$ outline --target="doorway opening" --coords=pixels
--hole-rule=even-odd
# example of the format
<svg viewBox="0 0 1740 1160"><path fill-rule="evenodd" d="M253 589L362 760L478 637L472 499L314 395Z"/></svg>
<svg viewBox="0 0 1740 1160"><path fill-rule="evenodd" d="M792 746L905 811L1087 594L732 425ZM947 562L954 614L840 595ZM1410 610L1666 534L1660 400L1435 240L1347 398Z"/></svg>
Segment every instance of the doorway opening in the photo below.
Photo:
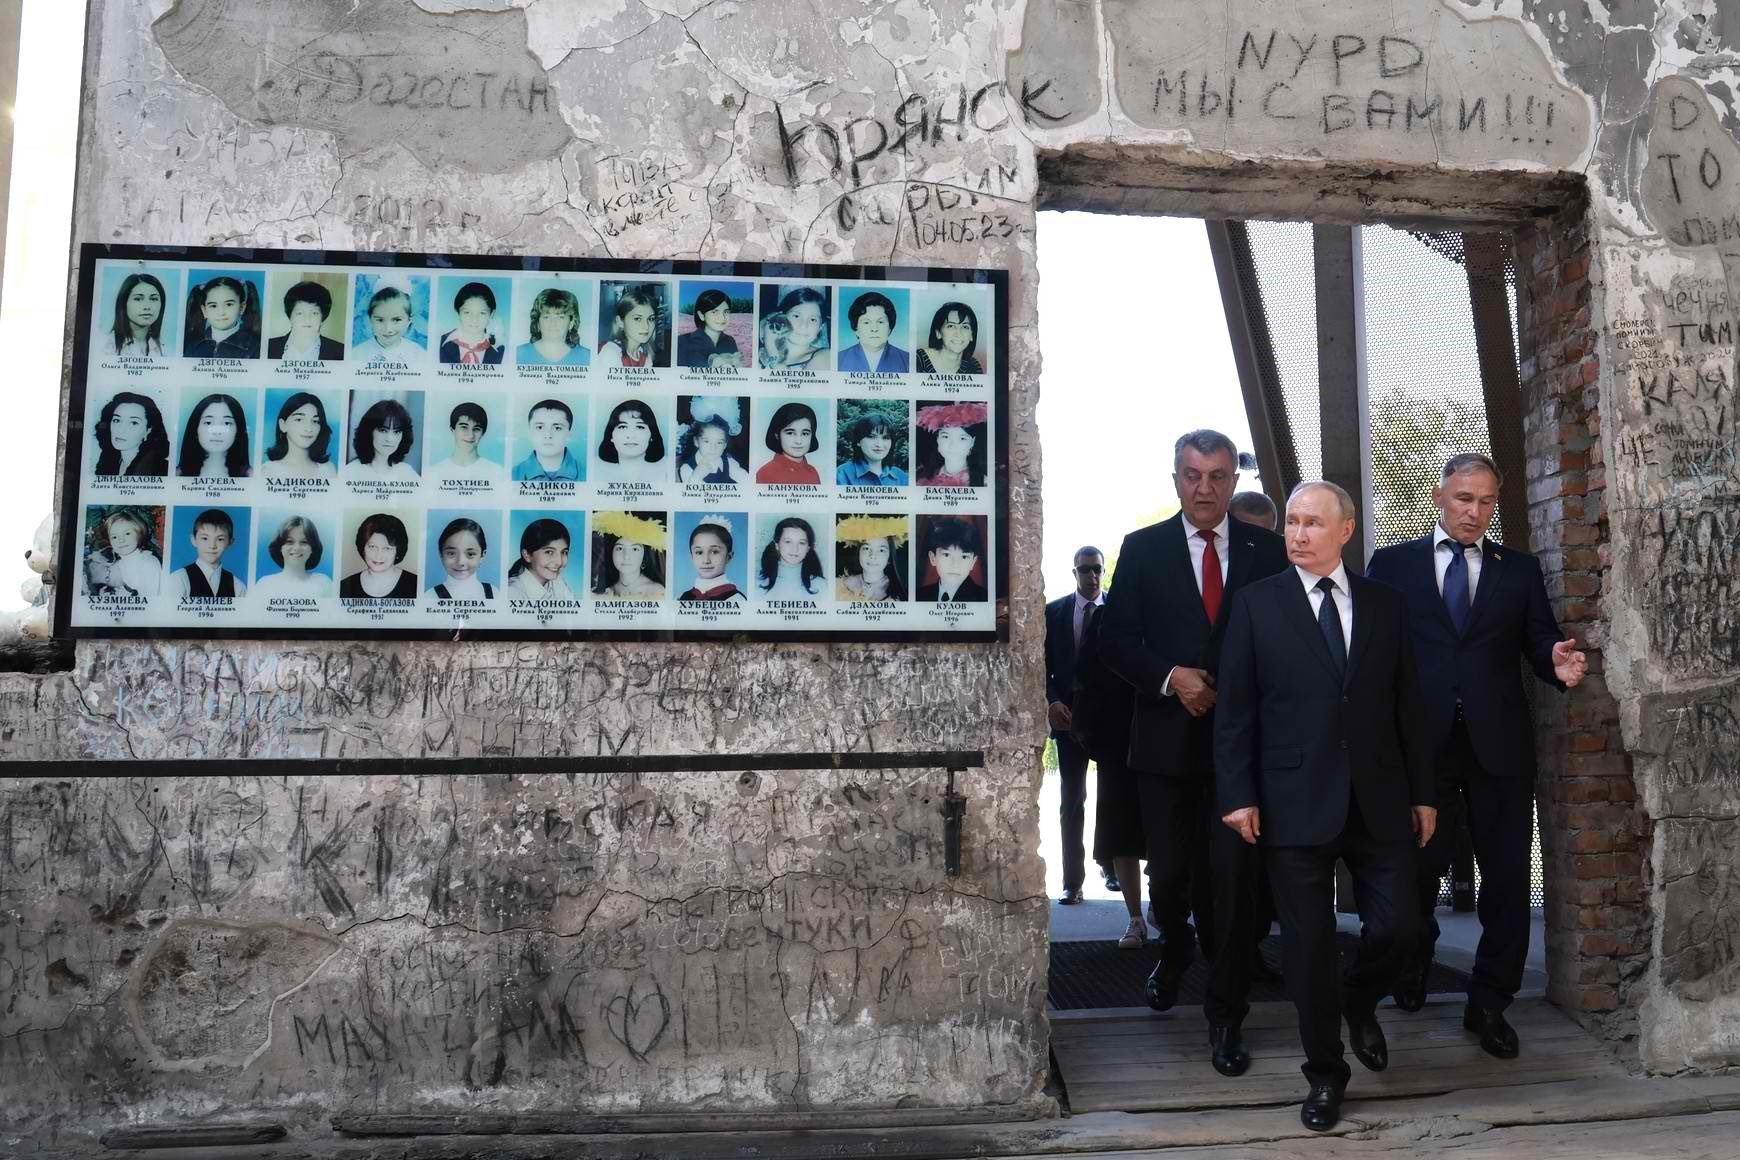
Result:
<svg viewBox="0 0 1740 1160"><path fill-rule="evenodd" d="M1348 488L1361 508L1354 567L1378 548L1425 534L1434 521L1429 492L1445 459L1464 450L1491 454L1507 478L1491 538L1548 555L1549 588L1563 563L1561 537L1526 485L1525 422L1539 419L1534 379L1580 351L1542 347L1542 319L1560 317L1558 299L1542 301L1534 264L1585 243L1582 192L1575 178L1471 177L1461 189L1410 190L1405 176L1308 172L1291 187L1276 174L1184 172L1160 158L1148 167L1065 152L1042 159L1039 314L1045 357L1038 417L1045 457L1045 586L1048 601L1072 592L1075 550L1090 545L1104 552L1111 587L1121 535L1178 510L1169 474L1172 439L1199 426L1222 431L1248 452L1238 490L1262 490L1280 506L1298 479L1328 478ZM1180 1108L1291 1101L1298 1087L1291 1007L1280 982L1257 983L1253 1016L1274 1037L1265 1081L1221 1080L1208 1068L1200 1014L1169 1031L1144 1007L1141 983L1160 955L1156 945L1117 946L1130 916L1095 864L1094 774L1085 777L1081 903L1059 907L1073 836L1060 816L1065 780L1055 744L1047 746L1041 829L1053 907L1050 995L1056 1055L1073 1110ZM1542 1071L1516 1083L1604 1074L1614 1062L1545 999L1564 940L1549 939L1544 917L1555 893L1575 884L1553 824L1563 820L1562 765L1543 759L1533 865L1531 958L1523 989ZM1420 1066L1386 1072L1385 1094L1442 1091L1476 1081L1479 1059L1430 1053L1465 1048L1455 1023L1480 929L1472 910L1479 883L1471 853L1462 852L1440 889L1438 962L1427 988L1436 997L1410 1030ZM1177 1013L1200 1001L1201 961L1195 994L1187 979ZM1271 967L1280 964L1274 932L1260 952ZM1537 719L1549 760L1554 722ZM1358 916L1347 914L1342 929L1356 938Z"/></svg>

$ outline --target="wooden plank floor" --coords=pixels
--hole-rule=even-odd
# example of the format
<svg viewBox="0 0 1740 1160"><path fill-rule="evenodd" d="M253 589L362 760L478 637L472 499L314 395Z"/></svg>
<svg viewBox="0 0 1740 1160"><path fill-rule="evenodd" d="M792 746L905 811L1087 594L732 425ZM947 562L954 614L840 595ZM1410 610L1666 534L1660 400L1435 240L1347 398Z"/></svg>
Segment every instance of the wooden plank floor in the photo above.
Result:
<svg viewBox="0 0 1740 1160"><path fill-rule="evenodd" d="M1051 1012L1053 1049L1073 1112L1182 1110L1298 1102L1306 1091L1295 1014L1291 1003L1255 1003L1243 1026L1253 1064L1241 1078L1224 1078L1210 1066L1206 1024L1200 1007L1179 1007L1165 1014L1138 1009ZM1435 1002L1413 1015L1387 1005L1378 1010L1390 1049L1390 1065L1383 1073L1370 1073L1348 1052L1352 1075L1349 1100L1432 1094L1463 1089L1624 1076L1626 1072L1607 1048L1543 999L1518 1000L1506 1014L1522 1041L1520 1058L1506 1062L1487 1056L1461 1024L1463 1003Z"/></svg>

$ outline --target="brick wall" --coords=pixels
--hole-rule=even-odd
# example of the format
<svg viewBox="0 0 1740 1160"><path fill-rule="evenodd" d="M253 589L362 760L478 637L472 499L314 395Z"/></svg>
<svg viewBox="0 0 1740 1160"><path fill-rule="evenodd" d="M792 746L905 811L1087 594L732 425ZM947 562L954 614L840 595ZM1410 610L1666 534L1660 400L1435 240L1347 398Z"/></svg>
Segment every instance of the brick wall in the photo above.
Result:
<svg viewBox="0 0 1740 1160"><path fill-rule="evenodd" d="M1519 332L1530 543L1541 559L1553 608L1565 632L1576 636L1589 655L1589 677L1566 695L1544 691L1538 702L1539 809L1545 879L1545 918L1550 999L1613 1039L1635 1039L1637 999L1652 940L1645 885L1648 821L1636 801L1631 761L1620 738L1618 705L1606 684L1603 651L1609 629L1604 601L1612 563L1605 466L1600 439L1599 356L1590 295L1591 256L1586 208L1577 206L1519 235Z"/></svg>

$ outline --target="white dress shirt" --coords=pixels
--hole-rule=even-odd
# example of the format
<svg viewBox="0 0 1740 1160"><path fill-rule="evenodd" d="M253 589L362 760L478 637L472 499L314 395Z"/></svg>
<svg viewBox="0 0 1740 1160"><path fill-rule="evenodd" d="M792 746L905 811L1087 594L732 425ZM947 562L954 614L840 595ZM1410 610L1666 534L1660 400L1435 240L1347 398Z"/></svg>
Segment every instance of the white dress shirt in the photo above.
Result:
<svg viewBox="0 0 1740 1160"><path fill-rule="evenodd" d="M1074 598L1073 613L1073 638L1075 649L1079 653L1082 640L1087 610L1090 607L1103 605L1104 595L1103 591L1099 592L1092 601L1085 600L1078 591L1072 594Z"/></svg>
<svg viewBox="0 0 1740 1160"><path fill-rule="evenodd" d="M1187 519L1181 519L1182 526L1199 596L1203 588L1203 574L1207 542L1196 527ZM1230 559L1229 536L1231 516L1225 515L1214 530L1214 540L1221 574L1223 601ZM1172 696L1171 681L1172 675L1170 671L1162 685L1162 696Z"/></svg>
<svg viewBox="0 0 1740 1160"><path fill-rule="evenodd" d="M1445 576L1452 557L1452 552L1460 547L1464 553L1468 578L1468 588L1471 605L1476 592L1483 563L1483 556L1480 543L1465 547L1452 538L1441 526L1435 525L1434 532L1435 539L1434 566L1439 594L1443 594Z"/></svg>
<svg viewBox="0 0 1740 1160"><path fill-rule="evenodd" d="M1336 569L1330 576L1335 585L1333 593L1340 619L1345 649L1350 656L1353 624L1353 604L1344 565L1338 563ZM1295 570L1304 586L1314 617L1321 616L1321 602L1326 594L1316 587L1320 578L1295 564Z"/></svg>

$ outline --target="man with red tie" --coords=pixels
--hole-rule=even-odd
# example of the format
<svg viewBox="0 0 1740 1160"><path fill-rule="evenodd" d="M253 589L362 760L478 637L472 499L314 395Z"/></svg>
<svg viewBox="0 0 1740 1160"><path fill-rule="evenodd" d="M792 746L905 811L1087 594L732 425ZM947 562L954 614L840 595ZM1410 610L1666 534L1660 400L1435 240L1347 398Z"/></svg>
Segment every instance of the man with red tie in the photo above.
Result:
<svg viewBox="0 0 1740 1160"><path fill-rule="evenodd" d="M1231 596L1247 583L1281 573L1288 567L1284 541L1275 533L1228 517L1228 508L1238 479L1236 446L1221 432L1201 430L1184 434L1175 445L1174 482L1182 508L1179 515L1127 535L1118 556L1116 585L1105 602L1101 653L1107 665L1136 690L1128 764L1137 776L1149 856L1150 891L1164 946L1161 962L1147 983L1147 1002L1158 1011L1172 1007L1198 939L1215 960L1205 1000L1213 1065L1225 1075L1239 1075L1250 1065L1241 1032L1252 971L1257 864L1253 852L1214 815L1213 719L1216 674ZM1195 940L1187 920L1195 912Z"/></svg>

